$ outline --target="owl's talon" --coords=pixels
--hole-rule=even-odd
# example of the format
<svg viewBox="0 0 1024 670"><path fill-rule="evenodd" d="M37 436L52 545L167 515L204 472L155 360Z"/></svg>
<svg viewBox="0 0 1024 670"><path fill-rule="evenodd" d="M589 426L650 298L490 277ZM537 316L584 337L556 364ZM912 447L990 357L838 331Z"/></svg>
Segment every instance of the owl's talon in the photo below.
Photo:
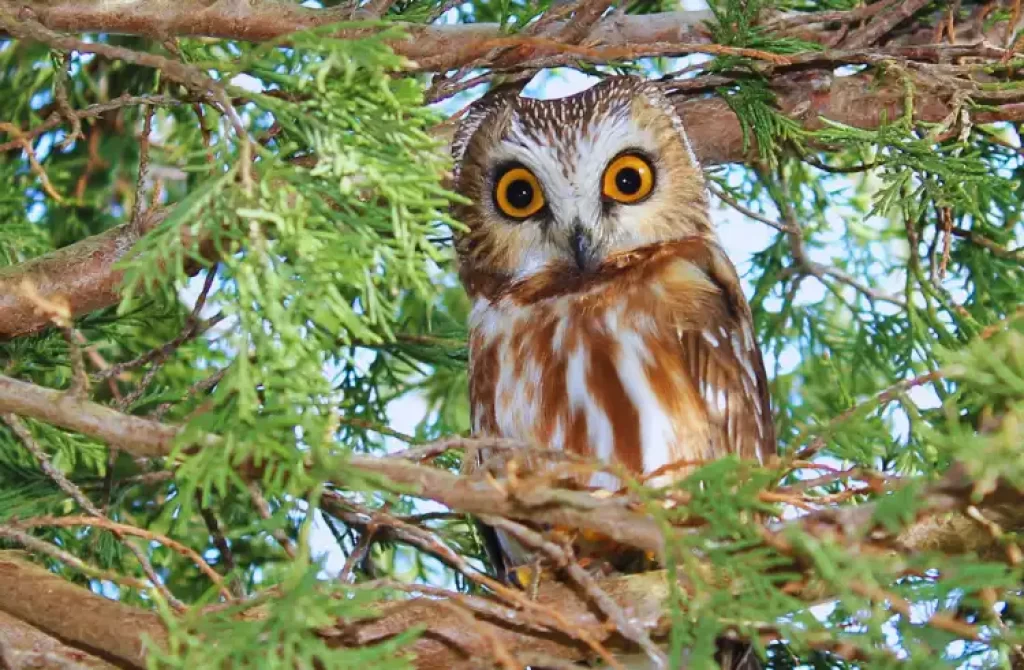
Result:
<svg viewBox="0 0 1024 670"><path fill-rule="evenodd" d="M536 600L541 581L551 577L551 573L540 565L539 561L532 562L534 563L518 566L508 571L508 581L514 586L526 592L531 600Z"/></svg>

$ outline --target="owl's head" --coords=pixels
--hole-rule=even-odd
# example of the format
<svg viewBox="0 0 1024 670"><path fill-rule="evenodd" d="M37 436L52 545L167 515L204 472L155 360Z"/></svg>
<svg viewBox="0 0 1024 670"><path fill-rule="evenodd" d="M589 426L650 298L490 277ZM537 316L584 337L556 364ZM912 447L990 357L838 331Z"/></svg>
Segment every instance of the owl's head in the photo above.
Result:
<svg viewBox="0 0 1024 670"><path fill-rule="evenodd" d="M692 235L711 235L704 182L680 119L671 103L655 86L635 77L611 77L576 95L549 101L509 96L480 103L467 114L457 131L453 144L455 189L472 203L455 207L453 213L469 229L458 236L457 247L464 276L477 274L512 283L552 267L590 273L617 254L648 245Z"/></svg>

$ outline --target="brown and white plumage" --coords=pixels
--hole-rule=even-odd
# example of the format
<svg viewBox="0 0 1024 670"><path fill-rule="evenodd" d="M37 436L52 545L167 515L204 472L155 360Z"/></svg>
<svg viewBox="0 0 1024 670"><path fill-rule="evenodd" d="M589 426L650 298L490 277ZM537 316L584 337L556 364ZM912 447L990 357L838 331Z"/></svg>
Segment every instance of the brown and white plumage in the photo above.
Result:
<svg viewBox="0 0 1024 670"><path fill-rule="evenodd" d="M476 106L462 122L454 143L456 189L472 202L455 207L454 215L469 228L457 240L461 278L474 304L470 319L470 386L473 429L477 435L511 438L617 463L637 474L665 471L661 484L681 474L665 467L675 462L709 460L732 454L762 461L776 446L764 367L736 270L721 248L710 222L703 176L675 109L656 87L633 77L610 78L573 97L543 101L510 96ZM503 560L517 565L528 558L515 543L502 537ZM602 474L589 484L613 489L618 482Z"/></svg>

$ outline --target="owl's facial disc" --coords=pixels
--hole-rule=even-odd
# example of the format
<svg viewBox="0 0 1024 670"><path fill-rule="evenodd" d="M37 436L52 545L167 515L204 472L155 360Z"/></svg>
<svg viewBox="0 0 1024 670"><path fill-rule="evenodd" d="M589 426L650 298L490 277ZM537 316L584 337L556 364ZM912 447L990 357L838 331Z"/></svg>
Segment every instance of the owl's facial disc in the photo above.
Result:
<svg viewBox="0 0 1024 670"><path fill-rule="evenodd" d="M662 94L640 82L625 78L608 80L574 96L546 101L519 98L476 117L460 147L466 150L458 174L459 188L474 204L456 209L457 216L469 224L469 232L460 238L458 247L464 268L483 271L515 281L556 266L591 273L615 255L654 243L710 232L703 179L673 106Z"/></svg>
<svg viewBox="0 0 1024 670"><path fill-rule="evenodd" d="M653 128L635 122L629 103L623 103L598 116L561 129L561 134L538 134L526 115L514 114L492 157L494 165L489 182L493 210L514 242L518 257L515 275L523 277L552 264L570 265L583 272L596 271L609 255L660 240L652 224L668 201L660 175L659 161L662 151Z"/></svg>

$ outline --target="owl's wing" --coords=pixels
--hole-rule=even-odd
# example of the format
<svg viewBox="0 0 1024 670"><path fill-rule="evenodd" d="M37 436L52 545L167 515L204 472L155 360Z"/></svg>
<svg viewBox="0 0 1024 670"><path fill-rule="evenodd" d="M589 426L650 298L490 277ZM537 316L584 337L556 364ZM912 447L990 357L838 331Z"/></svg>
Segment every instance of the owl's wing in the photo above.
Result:
<svg viewBox="0 0 1024 670"><path fill-rule="evenodd" d="M687 376L694 387L694 397L702 399L710 454L715 457L731 453L765 462L777 449L767 377L760 348L755 340L752 314L742 290L736 269L717 243L709 242L705 252L696 264L701 271L700 283L705 284L704 310L696 319L693 314L679 315L677 332Z"/></svg>

